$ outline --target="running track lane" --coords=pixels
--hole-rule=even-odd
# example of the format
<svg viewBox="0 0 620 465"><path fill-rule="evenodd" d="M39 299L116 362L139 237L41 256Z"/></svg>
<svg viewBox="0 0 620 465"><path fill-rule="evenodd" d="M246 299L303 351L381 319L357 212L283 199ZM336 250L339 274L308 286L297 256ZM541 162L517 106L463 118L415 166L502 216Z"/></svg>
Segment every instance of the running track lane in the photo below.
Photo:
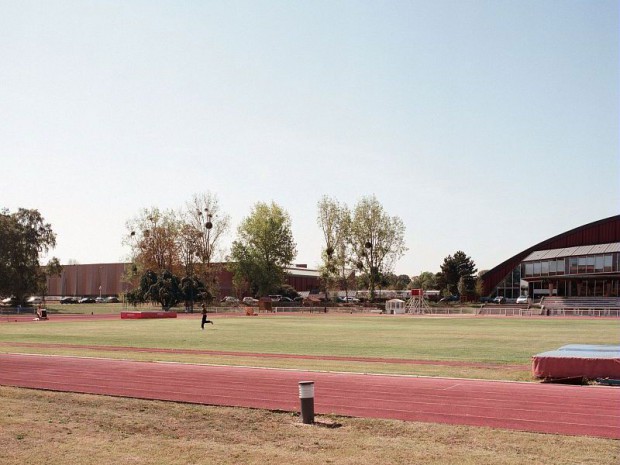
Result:
<svg viewBox="0 0 620 465"><path fill-rule="evenodd" d="M237 367L125 361L71 357L24 355L0 355L0 385L63 391L194 403L212 405L246 407L299 412L298 381L315 381L315 410L317 414L334 414L350 416L490 427L526 431L620 439L620 389L600 386L578 386L375 375L310 372Z"/></svg>

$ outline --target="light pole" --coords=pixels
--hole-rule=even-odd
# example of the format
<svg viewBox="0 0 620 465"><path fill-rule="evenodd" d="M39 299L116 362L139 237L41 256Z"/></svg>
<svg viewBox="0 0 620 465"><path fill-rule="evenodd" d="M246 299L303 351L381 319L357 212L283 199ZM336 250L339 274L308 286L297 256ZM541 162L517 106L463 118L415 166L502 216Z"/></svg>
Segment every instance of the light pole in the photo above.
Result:
<svg viewBox="0 0 620 465"><path fill-rule="evenodd" d="M199 221L204 231L202 231L203 237L204 238L203 247L201 251L203 263L205 266L205 286L207 286L207 292L212 287L209 285L210 273L210 265L212 249L210 241L210 232L213 227L212 218L213 220L213 215L208 208L204 208L204 216L202 211L198 210L197 212ZM203 217L207 220L202 224Z"/></svg>

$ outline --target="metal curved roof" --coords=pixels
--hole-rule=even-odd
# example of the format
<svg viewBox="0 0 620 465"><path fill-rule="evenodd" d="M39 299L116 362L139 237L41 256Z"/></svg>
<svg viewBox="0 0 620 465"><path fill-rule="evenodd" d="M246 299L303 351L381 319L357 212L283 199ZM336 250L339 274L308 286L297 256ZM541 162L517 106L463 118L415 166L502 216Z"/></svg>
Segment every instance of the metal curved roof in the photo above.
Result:
<svg viewBox="0 0 620 465"><path fill-rule="evenodd" d="M534 252L587 246L606 245L620 242L620 215L610 217L596 221L573 229L543 241L525 250L506 260L487 272L482 276L484 291L484 295L489 295L494 288L522 261Z"/></svg>

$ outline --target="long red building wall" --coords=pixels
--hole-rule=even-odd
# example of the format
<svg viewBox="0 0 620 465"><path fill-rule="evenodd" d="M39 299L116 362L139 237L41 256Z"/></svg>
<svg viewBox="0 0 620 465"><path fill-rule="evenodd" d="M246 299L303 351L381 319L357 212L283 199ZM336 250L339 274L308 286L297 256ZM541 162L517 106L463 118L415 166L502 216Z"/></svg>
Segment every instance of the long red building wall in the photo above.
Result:
<svg viewBox="0 0 620 465"><path fill-rule="evenodd" d="M78 297L117 296L128 291L131 285L122 281L125 273L125 268L132 264L126 263L103 263L99 264L89 264L63 265L62 275L48 278L48 286L47 296L74 296ZM304 275L297 275L293 273L288 275L287 282L299 292L312 290L318 288L318 277ZM217 280L221 296L234 295L233 274L222 266Z"/></svg>

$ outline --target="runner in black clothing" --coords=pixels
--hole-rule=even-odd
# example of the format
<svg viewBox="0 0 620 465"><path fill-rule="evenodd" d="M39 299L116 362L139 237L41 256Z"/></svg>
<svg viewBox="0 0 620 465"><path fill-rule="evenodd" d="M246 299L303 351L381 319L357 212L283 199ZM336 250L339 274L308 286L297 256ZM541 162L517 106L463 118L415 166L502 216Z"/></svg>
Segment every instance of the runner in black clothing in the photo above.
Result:
<svg viewBox="0 0 620 465"><path fill-rule="evenodd" d="M213 321L208 320L207 317L206 305L204 304L203 303L202 310L202 314L201 329L204 330L204 326L206 322L207 323L214 324Z"/></svg>

